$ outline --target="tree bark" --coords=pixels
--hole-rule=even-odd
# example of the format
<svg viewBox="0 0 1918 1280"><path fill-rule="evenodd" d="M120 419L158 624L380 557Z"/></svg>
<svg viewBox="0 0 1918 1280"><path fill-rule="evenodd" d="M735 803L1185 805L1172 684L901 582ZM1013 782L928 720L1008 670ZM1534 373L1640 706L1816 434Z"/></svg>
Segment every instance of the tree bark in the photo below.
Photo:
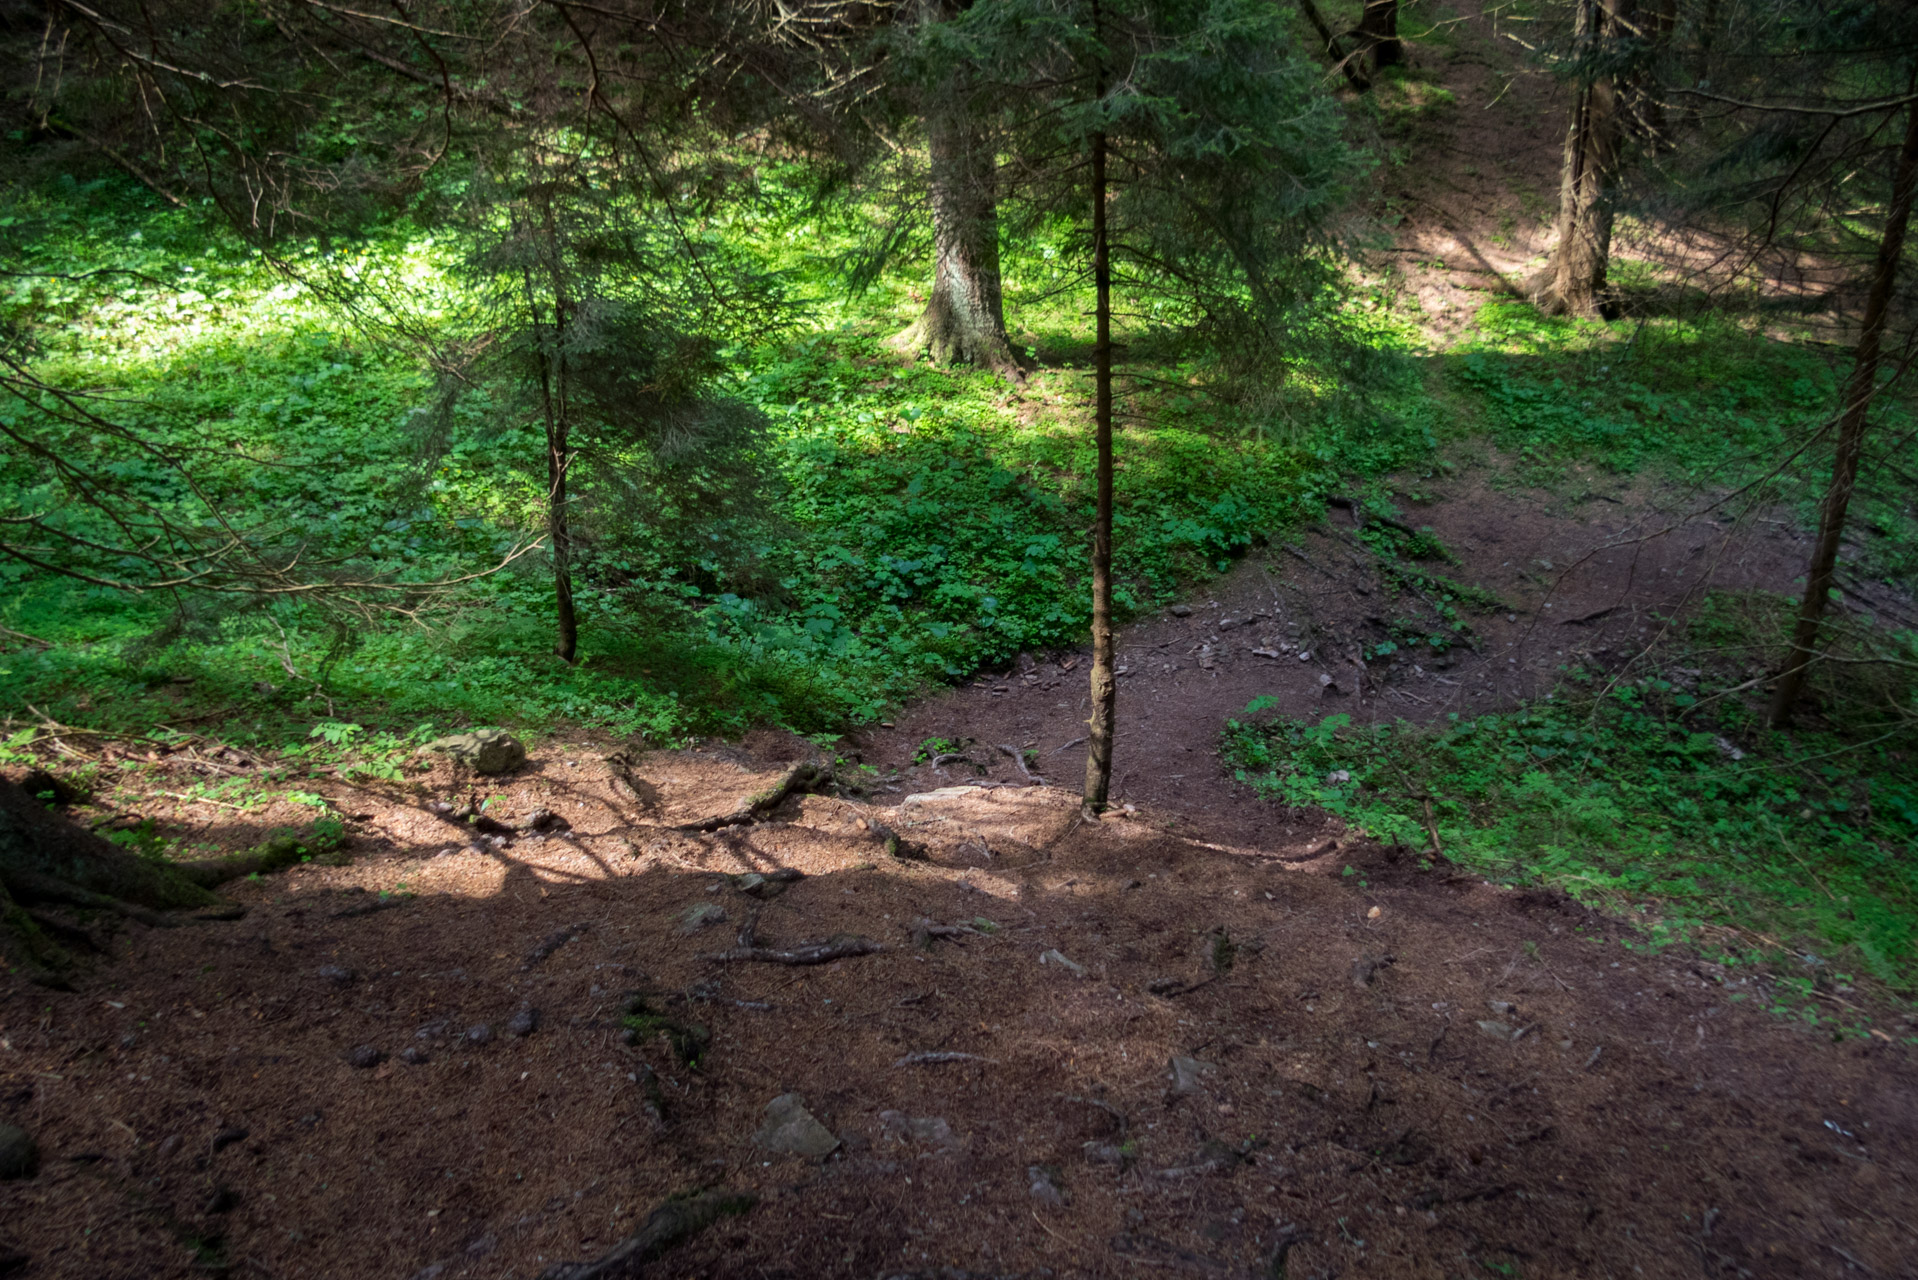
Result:
<svg viewBox="0 0 1918 1280"><path fill-rule="evenodd" d="M1347 56L1313 0L1298 0L1299 6L1323 43L1325 51L1336 69L1344 75L1355 91L1364 92L1371 86L1357 63L1363 59Z"/></svg>
<svg viewBox="0 0 1918 1280"><path fill-rule="evenodd" d="M1111 779L1116 691L1112 621L1112 576L1113 471L1110 267L1107 222L1107 141L1103 131L1093 134L1091 149L1092 238L1095 291L1095 371L1096 507L1092 551L1092 624L1091 709L1082 814L1094 820L1107 806Z"/></svg>
<svg viewBox="0 0 1918 1280"><path fill-rule="evenodd" d="M565 358L566 326L571 308L560 261L561 243L550 199L542 203L543 248L552 285L554 316L550 343L543 333L538 340L538 366L547 449L548 491L547 520L554 578L556 613L556 655L569 664L577 652L578 628L571 571L572 549L567 505L570 456L569 391ZM536 334L541 329L540 310L529 270L526 288Z"/></svg>
<svg viewBox="0 0 1918 1280"><path fill-rule="evenodd" d="M1375 75L1384 68L1401 64L1403 60L1403 46L1397 32L1398 0L1365 0L1360 21L1355 33L1369 73Z"/></svg>
<svg viewBox="0 0 1918 1280"><path fill-rule="evenodd" d="M1576 96L1564 150L1556 246L1534 292L1537 305L1547 314L1595 316L1604 314L1613 223L1612 186L1616 179L1619 159L1619 87L1612 76L1600 75L1583 82ZM1618 36L1630 18L1634 0L1581 0L1577 21L1580 44L1588 51Z"/></svg>
<svg viewBox="0 0 1918 1280"><path fill-rule="evenodd" d="M1004 321L996 209L996 154L990 136L968 118L963 84L953 83L944 108L927 116L935 258L931 299L919 320L896 340L901 349L927 353L936 364L972 364L1016 378L1022 373L1013 352Z"/></svg>
<svg viewBox="0 0 1918 1280"><path fill-rule="evenodd" d="M1852 375L1848 382L1838 425L1833 471L1821 508L1819 528L1789 651L1774 693L1768 720L1775 729L1788 726L1803 692L1810 666L1815 659L1822 622L1834 581L1836 565L1850 500L1858 473L1871 403L1877 393L1883 331L1889 313L1918 180L1918 106L1907 108L1907 125L1895 172L1892 195L1866 307Z"/></svg>

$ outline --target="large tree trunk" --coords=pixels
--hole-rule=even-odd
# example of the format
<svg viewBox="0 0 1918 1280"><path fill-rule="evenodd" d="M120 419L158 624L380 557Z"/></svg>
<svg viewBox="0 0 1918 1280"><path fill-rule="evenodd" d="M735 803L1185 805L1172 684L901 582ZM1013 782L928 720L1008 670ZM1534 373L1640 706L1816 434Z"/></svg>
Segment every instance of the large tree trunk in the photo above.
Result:
<svg viewBox="0 0 1918 1280"><path fill-rule="evenodd" d="M1397 32L1398 0L1365 0L1356 34L1368 70L1373 76L1384 68L1401 64L1403 60L1403 47Z"/></svg>
<svg viewBox="0 0 1918 1280"><path fill-rule="evenodd" d="M1091 176L1093 262L1095 289L1095 368L1096 506L1092 551L1092 625L1091 708L1082 813L1094 819L1107 807L1111 777L1116 697L1112 619L1112 585L1113 469L1110 269L1107 218L1106 136L1102 131L1092 137Z"/></svg>
<svg viewBox="0 0 1918 1280"><path fill-rule="evenodd" d="M1877 393L1882 337L1891 303L1918 180L1918 106L1907 108L1907 127L1896 168L1891 202L1877 257L1851 377L1847 385L1838 428L1833 471L1821 509L1819 529L1790 648L1776 687L1768 718L1774 728L1789 725L1816 654L1822 622L1833 583L1849 502L1856 482L1871 403Z"/></svg>
<svg viewBox="0 0 1918 1280"><path fill-rule="evenodd" d="M1609 255L1613 224L1612 186L1616 180L1619 160L1619 86L1611 75L1599 75L1584 82L1577 93L1564 150L1556 244L1550 262L1535 284L1534 294L1538 307L1548 314L1594 316L1602 314L1606 301ZM1630 19L1634 0L1581 0L1577 20L1580 45L1587 53L1620 36Z"/></svg>
<svg viewBox="0 0 1918 1280"><path fill-rule="evenodd" d="M996 209L996 154L990 136L967 117L963 87L955 83L944 107L927 117L935 255L931 298L921 318L895 341L904 350L927 353L936 364L974 364L1017 378L1021 373L1007 334L1003 311Z"/></svg>

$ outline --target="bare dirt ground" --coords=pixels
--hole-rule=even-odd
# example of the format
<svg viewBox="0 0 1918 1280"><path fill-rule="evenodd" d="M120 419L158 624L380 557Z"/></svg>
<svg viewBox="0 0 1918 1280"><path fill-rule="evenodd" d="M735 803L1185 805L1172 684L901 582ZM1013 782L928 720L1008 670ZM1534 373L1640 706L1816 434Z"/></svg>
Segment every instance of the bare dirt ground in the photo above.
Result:
<svg viewBox="0 0 1918 1280"><path fill-rule="evenodd" d="M0 1276L561 1277L628 1237L667 1196L717 1187L755 1201L652 1263L650 1274L723 1277L1064 1276L1891 1276L1918 1252L1909 1216L1918 1142L1911 1050L1886 1038L1841 1041L1769 1015L1762 982L1678 953L1634 950L1629 930L1548 892L1508 892L1251 797L1212 758L1219 723L1255 695L1373 718L1494 705L1537 686L1574 650L1629 649L1702 587L1768 579L1801 553L1784 535L1689 526L1648 540L1608 502L1560 513L1461 481L1423 513L1507 607L1479 618L1480 649L1362 668L1348 658L1386 604L1337 518L1302 548L1246 562L1186 615L1143 619L1122 640L1119 811L1086 825L1075 801L1083 656L1050 655L913 708L854 747L881 771L864 796L798 795L746 824L687 829L738 808L812 748L783 736L632 759L589 739L548 741L517 775L478 781L441 767L400 784L311 783L353 820L352 861L237 885L241 923L119 933L72 993L0 985L0 1116L38 1137L39 1176L0 1184ZM289 815L176 805L168 828L240 846ZM728 956L748 922L760 948L871 940L815 967ZM793 1093L811 1120L790 1126L815 1154L768 1149L767 1109ZM489 837L433 807L479 799L502 829ZM960 760L913 765L921 741L970 738ZM1001 745L1038 751L1037 783ZM804 878L755 886L734 876L790 870ZM560 821L519 831L541 809Z"/></svg>

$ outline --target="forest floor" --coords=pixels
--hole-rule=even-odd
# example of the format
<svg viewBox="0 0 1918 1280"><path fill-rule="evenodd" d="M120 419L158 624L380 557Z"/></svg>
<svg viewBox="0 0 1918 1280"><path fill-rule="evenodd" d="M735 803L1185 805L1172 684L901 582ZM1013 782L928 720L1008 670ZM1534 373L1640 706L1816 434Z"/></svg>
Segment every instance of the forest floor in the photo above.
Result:
<svg viewBox="0 0 1918 1280"><path fill-rule="evenodd" d="M919 705L844 749L841 795L797 794L748 823L693 829L737 810L814 747L781 733L630 759L604 740L551 738L517 774L478 780L443 765L396 783L310 782L350 824L349 860L235 885L243 922L119 934L71 994L0 987L0 1100L44 1149L38 1178L0 1184L0 1273L27 1276L550 1277L607 1252L671 1195L720 1187L756 1201L663 1257L659 1274L745 1277L1188 1274L1225 1276L1894 1275L1918 1250L1907 1212L1918 1162L1918 1070L1890 1036L1840 1037L1768 1014L1764 978L1665 947L1552 891L1506 889L1249 794L1212 757L1220 720L1258 693L1364 716L1437 715L1534 691L1570 649L1630 648L1704 586L1772 575L1800 552L1784 533L1634 525L1645 505L1545 500L1464 478L1422 513L1506 607L1439 665L1357 665L1347 656L1377 597L1336 519L1301 547L1248 560L1190 610L1141 620L1122 635L1119 808L1096 824L1077 813L1081 655L1049 654ZM246 846L288 815L185 802L163 766L114 802L218 845ZM764 949L860 937L880 948L807 967L727 956L747 923ZM795 1093L808 1117L767 1133L768 1108ZM490 838L442 810L484 800ZM914 761L925 738L951 738L946 760ZM787 869L804 878L758 886L735 877Z"/></svg>
<svg viewBox="0 0 1918 1280"><path fill-rule="evenodd" d="M1549 891L1503 889L1417 851L1356 838L1331 817L1262 800L1218 762L1219 727L1261 696L1286 715L1418 720L1495 709L1544 691L1568 661L1602 669L1636 655L1707 589L1775 588L1801 571L1805 544L1793 524L1674 517L1700 504L1648 482L1576 470L1554 493L1516 486L1505 459L1419 480L1414 523L1430 526L1481 594L1472 641L1431 658L1363 656L1393 621L1381 568L1340 509L1296 546L1263 548L1186 605L1140 619L1122 633L1116 811L1080 821L1085 653L1034 653L842 742L838 794L807 794L706 832L814 749L781 733L638 757L587 733L546 738L517 773L479 780L441 764L392 782L319 776L300 783L348 822L347 860L235 884L239 922L96 936L106 953L61 994L0 976L0 1113L39 1140L39 1175L0 1183L0 1277L533 1278L605 1255L671 1196L722 1188L754 1200L650 1264L653 1274L720 1277L1207 1276L1894 1276L1917 1255L1918 1079L1907 1044L1774 1017L1762 973L1716 965ZM1542 247L1561 122L1543 77L1503 78L1480 16L1415 52L1458 105L1415 121L1426 166L1385 183L1408 206L1397 255L1437 339L1519 281ZM251 810L185 795L195 781L252 767L188 743L74 813L89 822L145 820L184 843L242 849L314 812L291 802ZM762 949L865 938L879 948L806 967L731 955L746 925ZM1861 992L1881 1028L1914 1031L1901 1007ZM453 815L483 800L491 836Z"/></svg>

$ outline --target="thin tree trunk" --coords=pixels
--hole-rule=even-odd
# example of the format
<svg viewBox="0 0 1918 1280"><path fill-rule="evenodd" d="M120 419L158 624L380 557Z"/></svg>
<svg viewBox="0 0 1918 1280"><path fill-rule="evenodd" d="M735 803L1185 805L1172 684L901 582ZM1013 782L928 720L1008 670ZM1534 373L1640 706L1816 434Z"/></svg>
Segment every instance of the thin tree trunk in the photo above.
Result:
<svg viewBox="0 0 1918 1280"><path fill-rule="evenodd" d="M556 655L569 664L577 653L578 629L571 570L572 549L568 511L568 474L570 463L570 426L565 343L570 304L559 260L560 242L550 201L543 206L543 223L553 289L554 319L551 343L542 340L539 349L539 371L547 449L548 482L547 522L554 576L556 612ZM538 327L538 306L533 304L536 331ZM529 304L533 303L529 278Z"/></svg>
<svg viewBox="0 0 1918 1280"><path fill-rule="evenodd" d="M1535 291L1536 303L1546 314L1601 315L1606 292L1613 216L1610 187L1616 179L1619 156L1618 86L1611 76L1597 76L1582 85L1577 95L1564 149L1556 247ZM1629 20L1632 0L1582 0L1577 18L1580 41L1588 51L1617 36L1621 19Z"/></svg>
<svg viewBox="0 0 1918 1280"><path fill-rule="evenodd" d="M1299 7L1322 40L1326 54L1336 68L1344 75L1355 91L1364 92L1371 86L1358 64L1363 61L1356 53L1348 57L1313 0L1298 0Z"/></svg>
<svg viewBox="0 0 1918 1280"><path fill-rule="evenodd" d="M967 118L962 86L954 83L947 100L951 106L927 117L935 255L933 290L924 314L896 341L902 349L927 353L937 364L972 364L1017 377L1021 373L1009 340L1004 319L996 210L996 154L989 135Z"/></svg>
<svg viewBox="0 0 1918 1280"><path fill-rule="evenodd" d="M1802 694L1810 665L1814 661L1823 618L1834 581L1839 548L1860 463L1871 403L1877 393L1882 337L1890 307L1918 180L1918 105L1908 109L1907 126L1895 173L1892 198L1877 258L1860 337L1838 427L1833 471L1821 509L1819 529L1789 652L1774 693L1769 718L1774 728L1788 726Z"/></svg>
<svg viewBox="0 0 1918 1280"><path fill-rule="evenodd" d="M1365 0L1356 36L1369 72L1374 75L1384 68L1401 64L1403 60L1403 47L1397 32L1398 0Z"/></svg>
<svg viewBox="0 0 1918 1280"><path fill-rule="evenodd" d="M1107 146L1104 131L1093 134L1091 152L1092 233L1095 292L1095 432L1097 452L1096 507L1092 551L1092 625L1091 710L1082 812L1088 819L1095 818L1107 807L1111 779L1116 691L1112 621L1112 580L1113 470L1110 267L1106 212L1107 190Z"/></svg>

